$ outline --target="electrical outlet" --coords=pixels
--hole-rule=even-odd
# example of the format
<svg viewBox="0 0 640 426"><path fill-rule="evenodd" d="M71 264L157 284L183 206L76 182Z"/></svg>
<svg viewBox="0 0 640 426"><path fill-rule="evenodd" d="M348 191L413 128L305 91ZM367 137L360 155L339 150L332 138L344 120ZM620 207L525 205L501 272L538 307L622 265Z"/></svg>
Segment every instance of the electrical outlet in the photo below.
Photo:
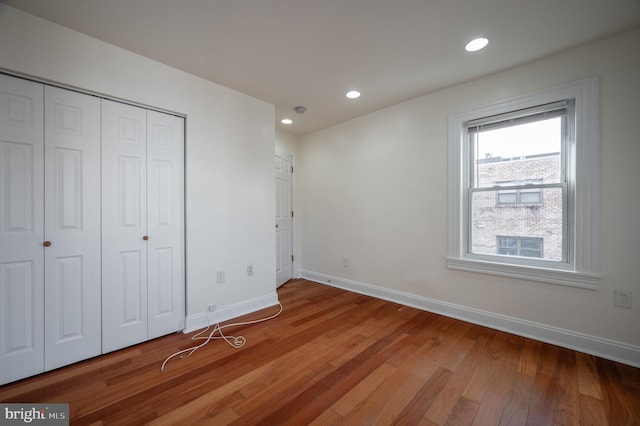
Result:
<svg viewBox="0 0 640 426"><path fill-rule="evenodd" d="M348 268L349 266L349 262L348 258L343 258L343 267Z"/></svg>
<svg viewBox="0 0 640 426"><path fill-rule="evenodd" d="M213 312L215 311L217 307L216 304L212 304L208 306L208 312Z"/></svg>
<svg viewBox="0 0 640 426"><path fill-rule="evenodd" d="M225 283L225 272L223 271L217 271L216 275L217 279L217 283L220 284Z"/></svg>
<svg viewBox="0 0 640 426"><path fill-rule="evenodd" d="M616 289L614 292L614 306L626 308L631 308L632 296L632 292L628 290L620 290Z"/></svg>
<svg viewBox="0 0 640 426"><path fill-rule="evenodd" d="M253 270L253 265L248 265L247 268L247 276L252 276L254 271Z"/></svg>

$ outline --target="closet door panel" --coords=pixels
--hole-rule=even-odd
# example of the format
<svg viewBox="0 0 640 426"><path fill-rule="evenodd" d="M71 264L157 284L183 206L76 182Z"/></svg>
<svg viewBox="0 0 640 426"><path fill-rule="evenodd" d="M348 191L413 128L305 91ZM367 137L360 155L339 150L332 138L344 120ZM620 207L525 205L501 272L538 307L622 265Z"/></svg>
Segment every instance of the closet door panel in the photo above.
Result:
<svg viewBox="0 0 640 426"><path fill-rule="evenodd" d="M100 152L100 100L92 96L47 86L45 90L45 239L52 244L45 249L45 369L49 370L100 354L101 350L101 304Z"/></svg>
<svg viewBox="0 0 640 426"><path fill-rule="evenodd" d="M184 329L184 228L183 224L184 210L184 185L183 181L184 171L184 120L180 117L148 110L148 146L147 150L148 178L148 255L149 275L148 279L149 339Z"/></svg>
<svg viewBox="0 0 640 426"><path fill-rule="evenodd" d="M44 236L43 215L43 85L0 74L0 384L42 372L44 368L43 322L44 298L43 249Z"/></svg>
<svg viewBox="0 0 640 426"><path fill-rule="evenodd" d="M102 183L103 205L102 212L103 258L102 271L103 352L107 352L147 340L147 268L146 153L146 110L112 101L102 100Z"/></svg>

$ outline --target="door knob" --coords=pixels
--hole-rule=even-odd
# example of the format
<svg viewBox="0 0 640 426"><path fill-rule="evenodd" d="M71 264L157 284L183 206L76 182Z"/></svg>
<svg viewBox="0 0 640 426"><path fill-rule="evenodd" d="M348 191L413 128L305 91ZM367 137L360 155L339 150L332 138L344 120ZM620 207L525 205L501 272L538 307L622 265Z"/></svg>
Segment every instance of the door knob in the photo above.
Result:
<svg viewBox="0 0 640 426"><path fill-rule="evenodd" d="M44 241L43 244L44 247L49 247L53 244L49 241Z"/></svg>
<svg viewBox="0 0 640 426"><path fill-rule="evenodd" d="M277 224L274 226L277 228L280 226Z"/></svg>
<svg viewBox="0 0 640 426"><path fill-rule="evenodd" d="M145 241L149 239L149 238L146 234L144 237L143 235L143 240L145 240Z"/></svg>

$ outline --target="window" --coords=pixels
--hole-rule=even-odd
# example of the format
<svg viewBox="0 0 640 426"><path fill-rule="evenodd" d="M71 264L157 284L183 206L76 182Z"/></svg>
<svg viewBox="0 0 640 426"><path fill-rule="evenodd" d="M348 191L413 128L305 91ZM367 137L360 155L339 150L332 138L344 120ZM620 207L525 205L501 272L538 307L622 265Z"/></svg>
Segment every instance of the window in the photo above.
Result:
<svg viewBox="0 0 640 426"><path fill-rule="evenodd" d="M538 105L508 113L471 120L465 123L467 160L464 164L468 177L463 183L468 194L467 219L469 225L467 253L488 258L496 254L507 256L522 257L518 251L512 255L510 250L501 253L495 245L497 235L512 235L541 238L547 248L545 260L552 262L562 262L568 258L569 242L573 232L568 226L569 207L566 201L572 188L567 172L570 168L571 158L568 148L573 143L574 101L570 99L548 104ZM501 257L500 262L521 262L520 258L512 261ZM541 203L544 194L545 204Z"/></svg>
<svg viewBox="0 0 640 426"><path fill-rule="evenodd" d="M533 187L535 188L510 189L508 190L497 190L497 206L505 206L509 207L518 206L542 206L542 189ZM542 183L542 179L536 179L538 180L526 181L518 181L496 182L496 186L501 187L516 187L520 185L531 186Z"/></svg>
<svg viewBox="0 0 640 426"><path fill-rule="evenodd" d="M501 255L527 257L542 258L543 242L543 238L529 237L497 236L497 253Z"/></svg>
<svg viewBox="0 0 640 426"><path fill-rule="evenodd" d="M592 288L600 282L597 273L598 149L597 79L591 78L554 89L451 115L449 119L449 207L450 213L448 266L452 268Z"/></svg>

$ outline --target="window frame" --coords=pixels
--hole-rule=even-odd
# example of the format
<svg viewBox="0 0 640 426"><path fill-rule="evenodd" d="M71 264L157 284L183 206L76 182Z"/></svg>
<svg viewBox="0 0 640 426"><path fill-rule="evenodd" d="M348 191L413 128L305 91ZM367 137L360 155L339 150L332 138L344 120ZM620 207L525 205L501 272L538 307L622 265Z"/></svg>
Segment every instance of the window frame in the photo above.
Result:
<svg viewBox="0 0 640 426"><path fill-rule="evenodd" d="M449 115L448 168L449 197L448 204L449 213L447 266L451 269L469 271L593 289L598 287L600 280L598 273L599 219L599 82L597 77L591 77L557 87L479 107L466 111ZM483 117L497 116L565 100L573 100L575 109L574 136L566 147L569 158L566 173L570 188L567 192L567 225L570 229L567 235L567 258L562 262L539 261L519 258L505 260L492 256L477 256L469 253L468 203L466 187L469 177L468 123Z"/></svg>

